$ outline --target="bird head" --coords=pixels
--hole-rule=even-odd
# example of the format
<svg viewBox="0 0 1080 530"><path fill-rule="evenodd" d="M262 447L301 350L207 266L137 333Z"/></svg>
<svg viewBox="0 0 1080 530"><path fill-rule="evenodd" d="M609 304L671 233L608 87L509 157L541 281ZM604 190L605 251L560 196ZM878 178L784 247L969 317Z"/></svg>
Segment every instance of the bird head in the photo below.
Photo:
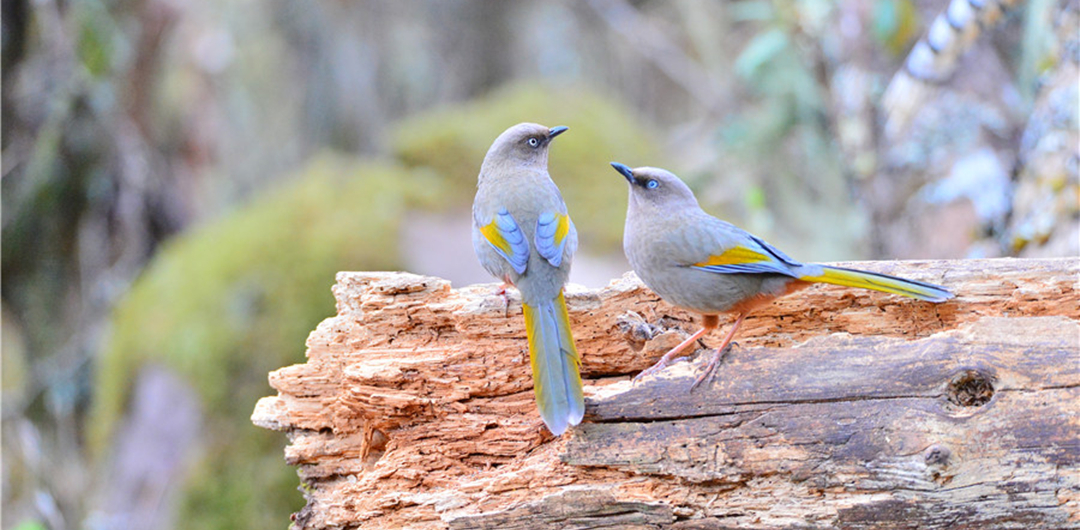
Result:
<svg viewBox="0 0 1080 530"><path fill-rule="evenodd" d="M672 173L663 169L651 167L644 167L632 168L617 162L611 162L612 167L624 177L630 185L630 207L641 206L671 208L698 207L698 203L693 193L682 180Z"/></svg>
<svg viewBox="0 0 1080 530"><path fill-rule="evenodd" d="M522 164L546 166L549 146L551 141L557 136L569 129L565 126L549 127L533 123L520 123L509 128L505 131L494 141L485 158L485 162L497 160Z"/></svg>

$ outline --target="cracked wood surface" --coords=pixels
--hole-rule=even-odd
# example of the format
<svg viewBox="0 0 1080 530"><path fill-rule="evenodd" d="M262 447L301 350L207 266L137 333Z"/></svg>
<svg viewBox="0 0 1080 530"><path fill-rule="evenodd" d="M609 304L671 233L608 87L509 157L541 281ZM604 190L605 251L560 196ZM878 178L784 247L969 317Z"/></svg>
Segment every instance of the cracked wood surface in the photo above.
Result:
<svg viewBox="0 0 1080 530"><path fill-rule="evenodd" d="M697 328L695 318L658 300L631 273L596 291L571 289L566 298L586 377L587 414L584 423L556 440L544 430L535 410L519 299L511 289L509 307L491 284L453 290L445 280L402 273L338 273L337 315L322 322L308 338L308 362L274 371L269 378L279 395L260 399L252 418L257 425L288 433L286 460L299 469L309 503L294 519L295 528L537 529L558 528L695 529L1080 528L1080 259L951 261L854 263L845 265L944 284L957 292L956 300L935 305L868 291L817 285L765 307L748 317L712 381L690 393L689 386L709 355L692 355L634 386L627 380Z"/></svg>

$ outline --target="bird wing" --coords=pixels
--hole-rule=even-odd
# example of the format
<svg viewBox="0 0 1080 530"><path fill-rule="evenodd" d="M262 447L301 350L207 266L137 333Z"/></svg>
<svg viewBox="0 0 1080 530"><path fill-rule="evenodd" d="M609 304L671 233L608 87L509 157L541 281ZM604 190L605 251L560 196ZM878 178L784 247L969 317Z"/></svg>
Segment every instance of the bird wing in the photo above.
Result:
<svg viewBox="0 0 1080 530"><path fill-rule="evenodd" d="M479 231L490 246L499 254L506 259L518 274L523 274L526 268L529 257L529 245L520 227L506 208L501 208L488 224L480 226Z"/></svg>
<svg viewBox="0 0 1080 530"><path fill-rule="evenodd" d="M779 274L795 277L799 276L798 271L803 265L761 239L743 231L739 230L734 239L736 243L712 254L705 260L692 264L693 268L721 274L748 273L760 273Z"/></svg>
<svg viewBox="0 0 1080 530"><path fill-rule="evenodd" d="M554 267L559 267L562 261L565 246L569 235L573 229L573 224L568 215L561 213L547 211L542 213L538 216L534 240L536 251Z"/></svg>

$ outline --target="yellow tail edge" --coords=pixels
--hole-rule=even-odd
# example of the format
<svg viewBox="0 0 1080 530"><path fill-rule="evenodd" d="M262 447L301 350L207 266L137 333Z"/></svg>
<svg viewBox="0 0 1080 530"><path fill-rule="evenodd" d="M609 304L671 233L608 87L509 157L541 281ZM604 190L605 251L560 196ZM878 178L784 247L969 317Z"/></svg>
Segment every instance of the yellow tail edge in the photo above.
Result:
<svg viewBox="0 0 1080 530"><path fill-rule="evenodd" d="M562 292L550 302L538 304L534 307L523 302L523 306L536 401L542 419L553 434L560 435L571 425L577 425L582 420L584 409L582 382L580 374L580 358L570 330L569 316L564 296Z"/></svg>
<svg viewBox="0 0 1080 530"><path fill-rule="evenodd" d="M877 273L837 267L823 266L823 273L819 276L803 276L798 279L805 281L860 288L900 295L930 302L938 303L954 298L954 294L943 286Z"/></svg>

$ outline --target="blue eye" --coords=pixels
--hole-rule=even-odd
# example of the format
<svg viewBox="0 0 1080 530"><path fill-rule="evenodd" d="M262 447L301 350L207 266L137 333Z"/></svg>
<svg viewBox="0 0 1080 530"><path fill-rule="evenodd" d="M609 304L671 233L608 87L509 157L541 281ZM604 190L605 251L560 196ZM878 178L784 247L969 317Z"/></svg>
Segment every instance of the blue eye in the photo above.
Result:
<svg viewBox="0 0 1080 530"><path fill-rule="evenodd" d="M659 182L655 180L650 180L646 182L646 187L649 189L654 189L658 187L659 186Z"/></svg>

